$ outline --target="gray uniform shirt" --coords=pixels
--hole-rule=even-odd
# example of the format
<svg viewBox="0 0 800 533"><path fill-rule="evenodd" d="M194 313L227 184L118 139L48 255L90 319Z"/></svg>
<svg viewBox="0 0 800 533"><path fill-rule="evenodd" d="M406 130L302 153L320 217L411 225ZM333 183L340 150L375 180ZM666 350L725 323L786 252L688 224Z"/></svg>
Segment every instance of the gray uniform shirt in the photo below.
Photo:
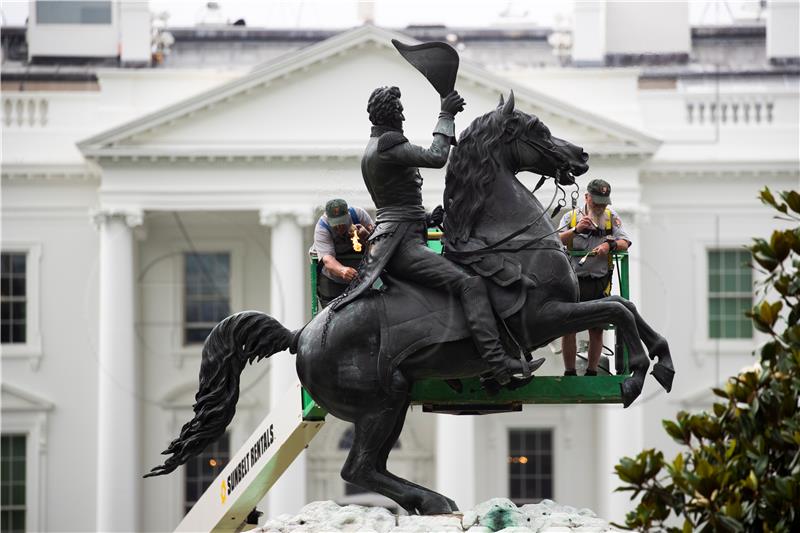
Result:
<svg viewBox="0 0 800 533"><path fill-rule="evenodd" d="M602 278L609 273L608 256L588 256L583 265L579 264L581 256L572 256L571 261L578 277L585 277ZM607 213L604 212L599 226L601 231L588 234L574 234L572 249L577 250L589 251L607 240L605 233ZM624 239L631 245L631 238L624 232L622 221L615 211L609 207L607 211L611 213L612 229L610 236L615 240ZM561 219L559 228L568 229L574 212L569 210ZM586 211L586 206L585 208L576 210L576 224L580 221Z"/></svg>
<svg viewBox="0 0 800 533"><path fill-rule="evenodd" d="M313 250L315 250L320 261L324 256L328 255L336 257L338 248L340 254L347 253L353 253L351 241L349 237L337 238L320 222L328 223L327 215L323 214L320 218L315 227ZM352 206L358 216L358 223L365 227L374 224L373 220L365 210L359 207ZM323 267L321 272L332 280L342 282L341 278L336 277L329 272L327 268ZM366 246L366 242L362 242L362 246Z"/></svg>

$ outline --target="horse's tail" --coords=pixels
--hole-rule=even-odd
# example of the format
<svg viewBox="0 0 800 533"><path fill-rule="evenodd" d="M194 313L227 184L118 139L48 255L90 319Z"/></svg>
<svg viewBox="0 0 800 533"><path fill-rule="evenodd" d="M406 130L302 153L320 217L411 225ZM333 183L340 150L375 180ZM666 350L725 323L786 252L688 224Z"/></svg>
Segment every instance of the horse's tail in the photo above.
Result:
<svg viewBox="0 0 800 533"><path fill-rule="evenodd" d="M212 442L222 435L235 414L236 404L238 400L240 375L246 363L262 359L289 348L294 334L276 320L266 314L254 311L246 311L228 317L214 327L205 342L202 354L202 360L199 377L199 389L195 397L194 418L182 427L180 434L162 454L171 456L162 465L154 467L145 477L167 474L201 452Z"/></svg>

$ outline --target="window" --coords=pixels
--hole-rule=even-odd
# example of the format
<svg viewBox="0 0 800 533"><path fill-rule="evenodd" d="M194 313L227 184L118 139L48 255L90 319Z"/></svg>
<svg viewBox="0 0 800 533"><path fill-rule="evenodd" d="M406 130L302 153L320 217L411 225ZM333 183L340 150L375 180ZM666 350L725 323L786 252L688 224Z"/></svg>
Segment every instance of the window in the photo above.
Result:
<svg viewBox="0 0 800 533"><path fill-rule="evenodd" d="M230 436L226 433L213 443L208 446L202 453L187 461L185 472L185 486L184 513L188 513L197 501L216 478L229 461L230 457Z"/></svg>
<svg viewBox="0 0 800 533"><path fill-rule="evenodd" d="M0 438L0 491L1 495L0 516L0 529L5 533L26 531L26 437L22 435L9 435L3 434Z"/></svg>
<svg viewBox="0 0 800 533"><path fill-rule="evenodd" d="M0 318L1 342L5 344L25 344L26 338L27 293L26 278L27 255L23 252L2 252L0 259L0 287L1 291L0 302L1 309Z"/></svg>
<svg viewBox="0 0 800 533"><path fill-rule="evenodd" d="M744 315L752 306L752 270L749 265L750 253L745 250L708 250L708 281L709 337L713 339L731 339L752 338L753 333L751 320Z"/></svg>
<svg viewBox="0 0 800 533"><path fill-rule="evenodd" d="M509 495L516 505L539 502L543 499L551 499L553 495L553 433L551 429L531 430L509 430L509 454L508 458L509 472Z"/></svg>
<svg viewBox="0 0 800 533"><path fill-rule="evenodd" d="M38 0L36 4L36 20L38 24L111 24L111 1L91 0L87 1L65 0Z"/></svg>
<svg viewBox="0 0 800 533"><path fill-rule="evenodd" d="M184 254L184 276L185 282L184 305L184 344L203 343L213 327L220 321L230 314L230 254L226 252L222 253L198 253L193 252Z"/></svg>

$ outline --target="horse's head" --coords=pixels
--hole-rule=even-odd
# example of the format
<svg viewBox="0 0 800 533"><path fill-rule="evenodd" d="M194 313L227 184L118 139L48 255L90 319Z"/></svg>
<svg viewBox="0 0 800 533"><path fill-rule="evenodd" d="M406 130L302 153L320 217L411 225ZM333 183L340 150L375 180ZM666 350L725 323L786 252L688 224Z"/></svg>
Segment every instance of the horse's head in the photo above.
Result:
<svg viewBox="0 0 800 533"><path fill-rule="evenodd" d="M447 168L445 191L445 214L444 228L450 242L467 241L497 180L497 176L512 176L521 171L530 171L553 177L562 185L574 184L574 177L588 171L588 156L582 148L552 136L549 130L537 117L515 109L513 91L506 102L502 98L497 108L475 119L460 135L458 146L453 149ZM513 180L500 180L506 184Z"/></svg>
<svg viewBox="0 0 800 533"><path fill-rule="evenodd" d="M549 129L537 116L516 110L513 90L506 102L501 95L499 104L494 112L498 114L504 126L503 140L508 146L509 167L515 172L528 171L556 178L562 186L574 183L573 176L579 176L588 171L588 154L580 147L552 135Z"/></svg>

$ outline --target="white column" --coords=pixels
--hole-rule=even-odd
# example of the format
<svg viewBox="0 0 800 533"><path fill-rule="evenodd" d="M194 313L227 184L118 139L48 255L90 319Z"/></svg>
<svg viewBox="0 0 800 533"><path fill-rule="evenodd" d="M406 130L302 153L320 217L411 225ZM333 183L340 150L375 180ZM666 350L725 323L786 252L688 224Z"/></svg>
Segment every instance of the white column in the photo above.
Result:
<svg viewBox="0 0 800 533"><path fill-rule="evenodd" d="M100 234L99 273L98 414L97 490L96 530L101 531L138 531L140 527L140 484L142 472L140 466L140 408L139 369L137 365L134 326L135 302L134 296L133 247L132 226L141 224L141 215L103 212L95 215Z"/></svg>
<svg viewBox="0 0 800 533"><path fill-rule="evenodd" d="M595 454L597 507L594 511L602 518L623 524L626 512L631 509L630 492L614 492L616 488L623 484L613 469L623 456L634 457L643 450L642 425L643 408L635 403L625 410L621 405L596 405L598 436Z"/></svg>
<svg viewBox="0 0 800 533"><path fill-rule="evenodd" d="M311 223L311 212L299 209L265 209L261 211L261 223L271 227L270 250L270 314L291 331L304 325L306 314L306 289L307 285L303 226ZM306 456L301 454L268 492L268 508L263 510L267 517L276 517L282 514L295 514L307 503L306 478ZM296 366L296 356L286 351L270 357L270 410L277 408L277 403L291 383L297 379Z"/></svg>
<svg viewBox="0 0 800 533"><path fill-rule="evenodd" d="M461 511L472 509L476 504L476 470L475 429L476 417L469 415L459 416L442 414L436 416L437 420L436 435L436 491L454 500Z"/></svg>

